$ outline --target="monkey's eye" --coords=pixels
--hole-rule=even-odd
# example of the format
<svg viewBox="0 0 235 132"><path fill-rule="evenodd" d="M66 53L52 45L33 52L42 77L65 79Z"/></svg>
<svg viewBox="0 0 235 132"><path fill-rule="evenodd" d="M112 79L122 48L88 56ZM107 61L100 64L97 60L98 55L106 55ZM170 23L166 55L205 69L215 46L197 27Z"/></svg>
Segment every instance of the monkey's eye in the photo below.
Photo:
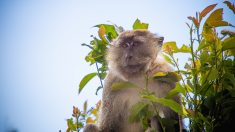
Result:
<svg viewBox="0 0 235 132"><path fill-rule="evenodd" d="M135 46L138 46L138 42L135 42L131 45Z"/></svg>
<svg viewBox="0 0 235 132"><path fill-rule="evenodd" d="M138 41L134 41L132 45L135 46L141 45L140 44L140 42Z"/></svg>
<svg viewBox="0 0 235 132"><path fill-rule="evenodd" d="M129 46L126 44L121 44L122 49L123 48L127 48Z"/></svg>

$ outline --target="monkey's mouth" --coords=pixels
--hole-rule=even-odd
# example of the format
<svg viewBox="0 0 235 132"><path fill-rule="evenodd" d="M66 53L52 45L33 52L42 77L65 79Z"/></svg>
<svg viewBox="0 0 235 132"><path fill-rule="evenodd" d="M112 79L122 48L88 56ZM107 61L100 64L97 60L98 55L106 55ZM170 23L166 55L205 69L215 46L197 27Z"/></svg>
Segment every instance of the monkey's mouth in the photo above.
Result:
<svg viewBox="0 0 235 132"><path fill-rule="evenodd" d="M128 65L125 67L125 71L129 73L137 73L141 71L142 71L142 70L144 66L139 64L137 65Z"/></svg>
<svg viewBox="0 0 235 132"><path fill-rule="evenodd" d="M126 67L135 69L136 68L140 68L140 65L127 65Z"/></svg>

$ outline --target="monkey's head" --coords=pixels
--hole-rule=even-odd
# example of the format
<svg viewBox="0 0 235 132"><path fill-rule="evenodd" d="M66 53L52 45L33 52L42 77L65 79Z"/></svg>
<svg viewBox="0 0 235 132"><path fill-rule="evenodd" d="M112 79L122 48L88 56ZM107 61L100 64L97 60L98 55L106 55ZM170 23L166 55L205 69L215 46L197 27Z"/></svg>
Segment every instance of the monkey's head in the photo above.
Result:
<svg viewBox="0 0 235 132"><path fill-rule="evenodd" d="M107 55L107 59L109 66L110 70L114 70L120 73L121 74L130 76L131 75L135 75L146 72L151 63L155 61L157 55L161 48L164 37L158 37L154 34L150 32L147 30L129 30L131 31L126 31L121 33L116 40L113 41L110 48L109 49Z"/></svg>

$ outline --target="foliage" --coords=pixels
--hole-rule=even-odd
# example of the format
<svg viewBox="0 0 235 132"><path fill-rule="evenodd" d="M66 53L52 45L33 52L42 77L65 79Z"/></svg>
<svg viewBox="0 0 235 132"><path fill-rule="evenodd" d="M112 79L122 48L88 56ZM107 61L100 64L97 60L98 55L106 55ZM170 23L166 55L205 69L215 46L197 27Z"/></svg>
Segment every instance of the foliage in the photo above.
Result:
<svg viewBox="0 0 235 132"><path fill-rule="evenodd" d="M78 132L85 126L86 123L96 123L97 121L98 116L98 112L99 110L101 105L101 101L97 101L99 102L97 103L95 108L90 108L88 111L87 106L87 101L85 101L83 105L83 111L79 110L77 107L73 106L73 111L72 118L68 119L67 120L67 125L68 127L66 131L67 132L79 131Z"/></svg>
<svg viewBox="0 0 235 132"><path fill-rule="evenodd" d="M235 33L227 30L221 30L224 26L235 27L228 22L223 20L223 8L216 9L217 4L210 5L200 12L196 12L196 16L189 16L188 18L192 24L187 23L189 30L189 43L183 45L179 48L175 42L165 42L162 48L164 58L177 69L173 72L168 73L160 72L155 74L153 78L146 76L146 80L152 79L175 79L170 81L177 81L176 87L169 92L165 98L157 98L154 94L149 91L147 85L140 93L142 100L132 107L129 119L130 122L141 122L143 128L147 129L149 124L148 119L153 116L157 116L164 131L166 131L165 126L173 126L175 121L163 118L160 117L159 113L154 104L157 103L168 107L179 114L184 118L188 118L189 120L188 130L193 132L202 131L222 131L227 129L225 128L234 128L235 116L235 58ZM110 42L116 38L124 30L123 27L112 24L100 24L95 26L98 28L98 37L91 36L92 38L89 44L83 44L81 45L86 46L91 49L91 50L85 58L85 60L92 65L96 64L97 72L86 75L81 81L79 87L79 93L92 78L96 76L100 79L100 85L96 90L96 94L103 86L103 79L105 78L107 70L107 64L105 60L105 55L106 51L109 47ZM81 113L75 106L74 108L73 117L76 119L75 124L73 119L68 119L68 131L78 131L84 126L85 122L95 122L97 119L90 116L97 117L97 114L85 110ZM178 60L174 55L179 53L187 54L190 56L188 60L184 65L184 69L179 68L183 65L179 65ZM118 90L127 87L136 85L128 82L121 82L113 85L113 90ZM148 29L148 24L144 23L137 19L133 25L133 29ZM182 106L173 100L172 97L177 94L182 94ZM234 4L228 1L223 1L234 14L235 10ZM100 107L96 107L96 112Z"/></svg>

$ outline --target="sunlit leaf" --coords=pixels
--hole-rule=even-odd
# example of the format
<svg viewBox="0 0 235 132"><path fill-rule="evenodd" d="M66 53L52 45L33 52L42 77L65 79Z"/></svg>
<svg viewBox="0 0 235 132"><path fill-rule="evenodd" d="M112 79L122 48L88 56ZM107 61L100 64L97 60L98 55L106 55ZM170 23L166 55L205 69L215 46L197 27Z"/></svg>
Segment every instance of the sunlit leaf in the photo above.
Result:
<svg viewBox="0 0 235 132"><path fill-rule="evenodd" d="M193 92L193 90L192 87L191 87L188 85L186 84L185 87L187 92ZM192 86L192 85L191 86Z"/></svg>
<svg viewBox="0 0 235 132"><path fill-rule="evenodd" d="M229 22L223 21L222 13L223 15L223 10L222 8L218 8L220 9L216 9L214 12L213 11L207 19L205 23L204 28L209 27L215 27L224 26L228 26L232 24L227 23Z"/></svg>
<svg viewBox="0 0 235 132"><path fill-rule="evenodd" d="M153 77L160 77L165 76L169 73L165 72L157 72L156 75L155 73Z"/></svg>
<svg viewBox="0 0 235 132"><path fill-rule="evenodd" d="M226 39L223 41L222 47L222 50L234 49L235 47L235 37L230 37Z"/></svg>
<svg viewBox="0 0 235 132"><path fill-rule="evenodd" d="M172 61L172 60L168 55L164 54L162 54L162 55L167 62L174 66L175 65Z"/></svg>
<svg viewBox="0 0 235 132"><path fill-rule="evenodd" d="M89 53L85 58L86 62L90 62L91 64L90 65L94 64L95 63L95 59L92 57L92 53Z"/></svg>
<svg viewBox="0 0 235 132"><path fill-rule="evenodd" d="M136 29L148 29L148 24L147 23L143 23L138 19L137 18L133 25L133 29L135 30Z"/></svg>
<svg viewBox="0 0 235 132"><path fill-rule="evenodd" d="M208 13L214 9L217 4L213 4L208 6L200 13L199 12L199 17L200 17L199 21L201 21L203 17L205 17Z"/></svg>
<svg viewBox="0 0 235 132"><path fill-rule="evenodd" d="M67 119L67 125L70 130L76 131L76 124L74 124L72 117L71 119Z"/></svg>
<svg viewBox="0 0 235 132"><path fill-rule="evenodd" d="M210 45L206 43L205 39L202 39L200 45L199 43L198 51L199 51L209 46Z"/></svg>
<svg viewBox="0 0 235 132"><path fill-rule="evenodd" d="M187 113L184 113L182 108L180 104L179 104L175 101L171 99L159 98L155 97L157 96L151 95L144 95L143 98L149 99L149 100L154 102L159 103L170 108L174 111L180 114L180 115L184 115Z"/></svg>
<svg viewBox="0 0 235 132"><path fill-rule="evenodd" d="M104 25L101 25L99 28L98 33L99 37L103 40L102 41L106 42L105 35L106 31Z"/></svg>
<svg viewBox="0 0 235 132"><path fill-rule="evenodd" d="M93 27L96 27L101 28L99 27L103 26L105 30L105 33L107 37L109 40L110 41L111 41L117 37L118 35L117 31L115 30L115 26L114 25L104 24L100 24Z"/></svg>
<svg viewBox="0 0 235 132"><path fill-rule="evenodd" d="M230 9L232 10L235 15L235 7L234 2L232 5L232 3L228 1L224 1L224 2L229 8Z"/></svg>
<svg viewBox="0 0 235 132"><path fill-rule="evenodd" d="M167 93L166 98L171 98L176 95L180 93L183 93L181 94L186 95L186 91L182 86L181 84L177 83L175 87L175 88L168 92L168 95Z"/></svg>
<svg viewBox="0 0 235 132"><path fill-rule="evenodd" d="M89 116L86 120L86 123L89 124L89 123L92 124L96 122L90 117Z"/></svg>
<svg viewBox="0 0 235 132"><path fill-rule="evenodd" d="M98 110L96 109L92 109L91 112L93 115L97 116L98 112Z"/></svg>
<svg viewBox="0 0 235 132"><path fill-rule="evenodd" d="M184 45L177 51L179 52L186 53L190 53L191 52L191 48L185 45Z"/></svg>
<svg viewBox="0 0 235 132"><path fill-rule="evenodd" d="M113 83L112 88L112 90L119 90L127 88L136 88L138 87L134 84L130 82L115 82L117 83Z"/></svg>
<svg viewBox="0 0 235 132"><path fill-rule="evenodd" d="M97 75L97 73L91 73L87 75L83 77L84 78L80 81L79 88L79 94L81 92L84 87L91 79Z"/></svg>
<svg viewBox="0 0 235 132"><path fill-rule="evenodd" d="M176 42L172 42L174 41L170 42L165 42L162 47L163 51L167 53L171 52L176 53L179 51L178 46L177 48Z"/></svg>
<svg viewBox="0 0 235 132"><path fill-rule="evenodd" d="M87 101L85 101L83 105L83 114L86 114L87 112Z"/></svg>
<svg viewBox="0 0 235 132"><path fill-rule="evenodd" d="M159 72L157 73L152 77L156 80L167 82L177 82L181 80L181 77L178 73L174 72Z"/></svg>

